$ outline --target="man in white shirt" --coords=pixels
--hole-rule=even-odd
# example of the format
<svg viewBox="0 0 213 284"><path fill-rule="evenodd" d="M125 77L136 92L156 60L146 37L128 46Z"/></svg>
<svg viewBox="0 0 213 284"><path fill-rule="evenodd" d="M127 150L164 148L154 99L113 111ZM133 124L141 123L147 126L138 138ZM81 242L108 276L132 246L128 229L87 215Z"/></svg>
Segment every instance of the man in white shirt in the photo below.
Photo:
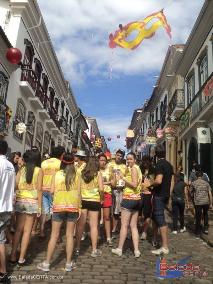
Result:
<svg viewBox="0 0 213 284"><path fill-rule="evenodd" d="M6 238L5 234L6 228L10 221L11 215L13 208L13 200L15 184L15 171L13 165L7 160L6 156L8 145L6 141L0 140L0 282L9 283L8 276L6 272L6 259L5 246Z"/></svg>

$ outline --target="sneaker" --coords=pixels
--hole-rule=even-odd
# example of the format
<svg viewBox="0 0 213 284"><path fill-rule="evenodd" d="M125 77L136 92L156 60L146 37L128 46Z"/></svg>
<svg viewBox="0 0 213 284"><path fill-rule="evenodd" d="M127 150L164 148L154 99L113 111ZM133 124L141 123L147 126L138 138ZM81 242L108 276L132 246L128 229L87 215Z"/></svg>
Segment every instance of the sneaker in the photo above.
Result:
<svg viewBox="0 0 213 284"><path fill-rule="evenodd" d="M65 271L70 272L74 269L73 262L69 263L66 263L65 267Z"/></svg>
<svg viewBox="0 0 213 284"><path fill-rule="evenodd" d="M152 245L153 247L157 247L158 246L158 242L153 240L152 241Z"/></svg>
<svg viewBox="0 0 213 284"><path fill-rule="evenodd" d="M111 239L116 239L117 237L117 233L116 232L112 232L112 236Z"/></svg>
<svg viewBox="0 0 213 284"><path fill-rule="evenodd" d="M6 273L0 273L0 283L8 284L12 283L11 282L10 276Z"/></svg>
<svg viewBox="0 0 213 284"><path fill-rule="evenodd" d="M44 262L43 262L39 264L38 263L37 267L40 271L41 270L45 272L49 272L50 268L49 270L50 264L48 264Z"/></svg>
<svg viewBox="0 0 213 284"><path fill-rule="evenodd" d="M74 257L78 257L80 254L80 250L79 249L75 249L74 252Z"/></svg>
<svg viewBox="0 0 213 284"><path fill-rule="evenodd" d="M182 233L186 232L186 227L184 225L183 229L180 229L180 233Z"/></svg>
<svg viewBox="0 0 213 284"><path fill-rule="evenodd" d="M198 239L200 239L200 234L195 234L195 238Z"/></svg>
<svg viewBox="0 0 213 284"><path fill-rule="evenodd" d="M203 233L206 234L208 234L208 229L205 229Z"/></svg>
<svg viewBox="0 0 213 284"><path fill-rule="evenodd" d="M111 252L116 255L118 256L122 256L122 250L118 248L114 249L112 249Z"/></svg>
<svg viewBox="0 0 213 284"><path fill-rule="evenodd" d="M134 252L135 258L139 258L141 255L140 251L139 250Z"/></svg>
<svg viewBox="0 0 213 284"><path fill-rule="evenodd" d="M93 251L92 250L91 257L95 258L101 256L102 254L101 250L97 249Z"/></svg>
<svg viewBox="0 0 213 284"><path fill-rule="evenodd" d="M154 250L153 250L150 252L156 255L161 255L162 254L167 255L169 253L169 249L162 247L161 248Z"/></svg>
<svg viewBox="0 0 213 284"><path fill-rule="evenodd" d="M176 235L178 232L176 231L172 231L171 233Z"/></svg>
<svg viewBox="0 0 213 284"><path fill-rule="evenodd" d="M112 239L111 238L107 240L107 245L110 247L114 246L113 245Z"/></svg>
<svg viewBox="0 0 213 284"><path fill-rule="evenodd" d="M83 232L81 239L81 241L84 241L86 238L87 237L86 232Z"/></svg>
<svg viewBox="0 0 213 284"><path fill-rule="evenodd" d="M142 240L146 240L147 237L147 233L145 232L143 232L140 239Z"/></svg>

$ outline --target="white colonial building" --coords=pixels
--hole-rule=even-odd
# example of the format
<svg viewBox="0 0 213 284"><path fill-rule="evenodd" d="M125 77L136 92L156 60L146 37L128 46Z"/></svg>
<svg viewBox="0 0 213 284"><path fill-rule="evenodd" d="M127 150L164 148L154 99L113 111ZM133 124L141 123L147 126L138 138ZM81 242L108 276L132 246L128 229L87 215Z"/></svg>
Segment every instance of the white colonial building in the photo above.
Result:
<svg viewBox="0 0 213 284"><path fill-rule="evenodd" d="M75 124L81 115L69 84L65 79L56 55L36 0L0 0L0 25L10 42L12 46L18 48L22 53L22 61L18 69L10 75L6 104L12 109L11 125L6 139L12 151L21 151L22 153L33 145L38 147L42 153L48 152L53 145L63 144L67 150L71 150L73 142L73 137L77 136L73 132L77 131ZM23 134L18 134L16 130L16 125L21 122L27 124L27 131Z"/></svg>
<svg viewBox="0 0 213 284"><path fill-rule="evenodd" d="M178 73L183 76L184 80L185 109L181 117L180 124L180 138L183 142L184 158L184 166L186 173L189 173L192 167L192 162L196 161L201 164L202 169L208 174L213 183L213 1L206 0L194 26L186 44L182 58L179 64ZM197 129L202 127L210 130L210 143L199 143Z"/></svg>

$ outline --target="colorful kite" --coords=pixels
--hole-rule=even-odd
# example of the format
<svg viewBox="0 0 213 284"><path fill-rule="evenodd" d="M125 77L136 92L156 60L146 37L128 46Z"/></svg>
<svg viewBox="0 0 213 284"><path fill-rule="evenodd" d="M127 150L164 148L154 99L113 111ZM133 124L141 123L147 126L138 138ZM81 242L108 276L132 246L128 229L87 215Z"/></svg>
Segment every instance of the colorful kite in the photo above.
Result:
<svg viewBox="0 0 213 284"><path fill-rule="evenodd" d="M109 36L109 47L112 48L116 48L118 45L122 48L130 49L132 50L138 47L144 39L146 39L151 38L160 27L164 27L166 31L170 38L171 38L171 29L167 22L167 20L163 12L163 10L160 10L162 11L150 15L147 17L142 21L140 21L132 22L123 27L120 23L119 27L119 31L118 29L114 34L113 36L112 32ZM128 40L128 36L129 37L136 32L137 32L137 34L133 40ZM148 23L149 25L152 20L154 20L155 21L151 24L152 25L147 27Z"/></svg>

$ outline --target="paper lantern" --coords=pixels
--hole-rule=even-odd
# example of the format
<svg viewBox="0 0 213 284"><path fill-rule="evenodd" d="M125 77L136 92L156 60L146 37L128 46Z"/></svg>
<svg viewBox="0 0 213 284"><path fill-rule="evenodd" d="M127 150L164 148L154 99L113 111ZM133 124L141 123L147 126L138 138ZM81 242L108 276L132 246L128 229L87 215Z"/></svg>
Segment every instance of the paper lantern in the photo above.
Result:
<svg viewBox="0 0 213 284"><path fill-rule="evenodd" d="M20 50L17 48L9 48L7 51L6 56L7 60L12 64L16 64L20 63L22 58L22 54Z"/></svg>
<svg viewBox="0 0 213 284"><path fill-rule="evenodd" d="M117 135L117 139L120 139L120 135Z"/></svg>
<svg viewBox="0 0 213 284"><path fill-rule="evenodd" d="M110 136L109 138L107 138L108 141L112 141L111 140Z"/></svg>
<svg viewBox="0 0 213 284"><path fill-rule="evenodd" d="M163 138L163 129L158 128L156 131L157 138Z"/></svg>
<svg viewBox="0 0 213 284"><path fill-rule="evenodd" d="M26 125L25 124L21 122L22 123L18 123L16 126L16 130L18 134L21 134L26 132Z"/></svg>
<svg viewBox="0 0 213 284"><path fill-rule="evenodd" d="M135 134L134 136L134 131L132 129L128 129L127 132L127 138L134 138Z"/></svg>

